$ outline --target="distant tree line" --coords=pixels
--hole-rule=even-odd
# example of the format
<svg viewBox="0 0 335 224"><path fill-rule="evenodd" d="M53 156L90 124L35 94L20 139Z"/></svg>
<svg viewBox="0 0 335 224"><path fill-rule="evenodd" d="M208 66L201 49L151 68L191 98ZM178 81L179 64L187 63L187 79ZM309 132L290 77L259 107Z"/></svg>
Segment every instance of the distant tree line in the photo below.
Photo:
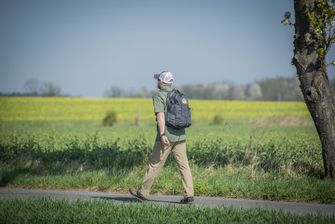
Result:
<svg viewBox="0 0 335 224"><path fill-rule="evenodd" d="M201 84L191 85L193 84L181 85L175 87L182 91L189 99L205 99L228 100L246 100L283 101L299 101L303 100L298 79L294 77L277 77L273 78L267 78L244 85L238 85L232 82L228 82L224 81L219 83ZM30 79L23 84L24 92L0 93L0 96L43 96L47 97L54 96L71 96L67 94L63 94L60 86L51 82L42 82L36 79ZM117 86L113 86L105 92L105 97L124 98L151 98L156 91L157 90L149 90L145 87L142 87L136 90L133 89L129 90L124 89ZM331 80L332 90L335 95L335 77Z"/></svg>
<svg viewBox="0 0 335 224"><path fill-rule="evenodd" d="M61 87L49 81L50 82L41 82L40 80L36 79L29 79L31 80L26 81L23 86L24 91L22 92L2 93L0 91L0 96L43 96L47 97L56 96L70 96L68 95L63 95L62 92Z"/></svg>
<svg viewBox="0 0 335 224"><path fill-rule="evenodd" d="M128 90L121 88L117 86L112 86L106 91L105 92L105 96L109 98L150 98L156 92L153 90L149 90L145 87L141 87L140 89L134 90L135 89Z"/></svg>
<svg viewBox="0 0 335 224"><path fill-rule="evenodd" d="M176 88L182 91L189 99L206 99L229 100L253 100L276 101L299 101L303 100L297 77L276 77L274 78L267 78L244 85L238 85L231 82L226 82L206 84L191 85L191 84L176 86ZM106 91L105 95L108 97L124 98L131 97L147 98L151 97L155 91L149 91L147 88L143 87L136 91L132 90L128 91L117 86L113 86ZM333 90L335 95L335 78L331 82L333 86Z"/></svg>

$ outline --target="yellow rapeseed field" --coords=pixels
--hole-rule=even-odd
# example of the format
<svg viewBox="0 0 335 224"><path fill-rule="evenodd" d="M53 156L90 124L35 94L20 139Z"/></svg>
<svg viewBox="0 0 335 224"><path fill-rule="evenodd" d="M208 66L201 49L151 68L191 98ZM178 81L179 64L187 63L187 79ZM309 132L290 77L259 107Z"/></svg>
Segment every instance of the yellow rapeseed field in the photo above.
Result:
<svg viewBox="0 0 335 224"><path fill-rule="evenodd" d="M152 101L151 99L123 98L113 98L109 99L97 98L88 98L42 97L0 97L0 121L43 121L47 120L52 121L77 121L82 120L93 121L102 120L105 114L109 110L113 110L117 112L119 121L132 121L137 117L144 121L154 120ZM210 120L216 115L221 115L226 119L239 119L244 120L262 118L284 118L311 119L304 102L261 102L235 101L201 100L190 100L190 105L192 109L192 118L195 120Z"/></svg>

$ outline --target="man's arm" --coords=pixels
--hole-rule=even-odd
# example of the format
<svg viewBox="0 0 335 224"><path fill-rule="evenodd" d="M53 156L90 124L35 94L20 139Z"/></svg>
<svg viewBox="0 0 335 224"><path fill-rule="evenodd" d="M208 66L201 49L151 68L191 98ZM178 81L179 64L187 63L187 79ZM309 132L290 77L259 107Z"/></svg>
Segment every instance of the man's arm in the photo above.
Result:
<svg viewBox="0 0 335 224"><path fill-rule="evenodd" d="M165 134L165 116L164 112L159 112L157 113L156 114L157 121L160 137L161 135L161 139L163 143L163 144L169 146L170 144L170 143L166 135Z"/></svg>

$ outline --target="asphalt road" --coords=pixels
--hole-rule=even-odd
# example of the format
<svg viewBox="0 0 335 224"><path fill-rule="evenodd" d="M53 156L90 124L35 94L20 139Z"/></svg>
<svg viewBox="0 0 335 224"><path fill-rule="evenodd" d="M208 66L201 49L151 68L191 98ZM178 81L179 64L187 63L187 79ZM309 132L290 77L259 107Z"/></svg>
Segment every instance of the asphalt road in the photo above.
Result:
<svg viewBox="0 0 335 224"><path fill-rule="evenodd" d="M219 206L243 208L260 208L278 210L282 210L286 212L301 214L318 214L335 215L335 204L302 203L290 202L283 202L260 200L232 199L217 197L195 197L194 205L202 207L214 207ZM100 192L72 191L67 191L32 189L8 188L0 188L0 200L6 199L23 198L38 198L47 197L59 199L78 200L76 199L89 200L95 199L104 200L109 200L116 203L134 203L139 202L136 198L130 195L124 194ZM181 198L181 196L153 195L148 198L150 199L149 203L171 204L178 205Z"/></svg>

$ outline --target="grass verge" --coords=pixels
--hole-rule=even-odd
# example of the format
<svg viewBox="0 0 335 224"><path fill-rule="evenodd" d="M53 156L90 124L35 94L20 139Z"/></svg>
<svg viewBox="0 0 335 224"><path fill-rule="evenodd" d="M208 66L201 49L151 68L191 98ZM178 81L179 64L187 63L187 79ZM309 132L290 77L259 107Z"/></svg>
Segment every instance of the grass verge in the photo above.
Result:
<svg viewBox="0 0 335 224"><path fill-rule="evenodd" d="M202 167L193 164L191 165L193 174L195 193L198 196L219 196L231 198L243 198L308 202L315 201L323 203L333 203L335 200L335 181L327 180L295 174L285 175L275 172L266 172L259 170L253 170L249 167L240 167L230 166L214 168L215 167ZM13 178L7 186L12 187L21 187L51 189L84 189L92 191L105 191L125 193L130 186L139 187L145 172L146 166L142 166L129 169L121 169L81 171L56 175L39 175L28 173L24 173L17 176L10 174ZM159 193L177 195L183 194L183 189L178 170L177 165L173 163L164 167L162 172L155 182L152 189L152 193Z"/></svg>
<svg viewBox="0 0 335 224"><path fill-rule="evenodd" d="M194 224L199 223L286 223L335 223L335 216L309 215L298 215L279 211L275 211L260 209L243 209L219 207L215 208L201 208L193 206L176 206L160 205L148 203L118 204L100 200L82 201L71 201L51 199L17 199L13 200L0 200L0 223L47 223L51 224L76 223L170 223L190 223Z"/></svg>

